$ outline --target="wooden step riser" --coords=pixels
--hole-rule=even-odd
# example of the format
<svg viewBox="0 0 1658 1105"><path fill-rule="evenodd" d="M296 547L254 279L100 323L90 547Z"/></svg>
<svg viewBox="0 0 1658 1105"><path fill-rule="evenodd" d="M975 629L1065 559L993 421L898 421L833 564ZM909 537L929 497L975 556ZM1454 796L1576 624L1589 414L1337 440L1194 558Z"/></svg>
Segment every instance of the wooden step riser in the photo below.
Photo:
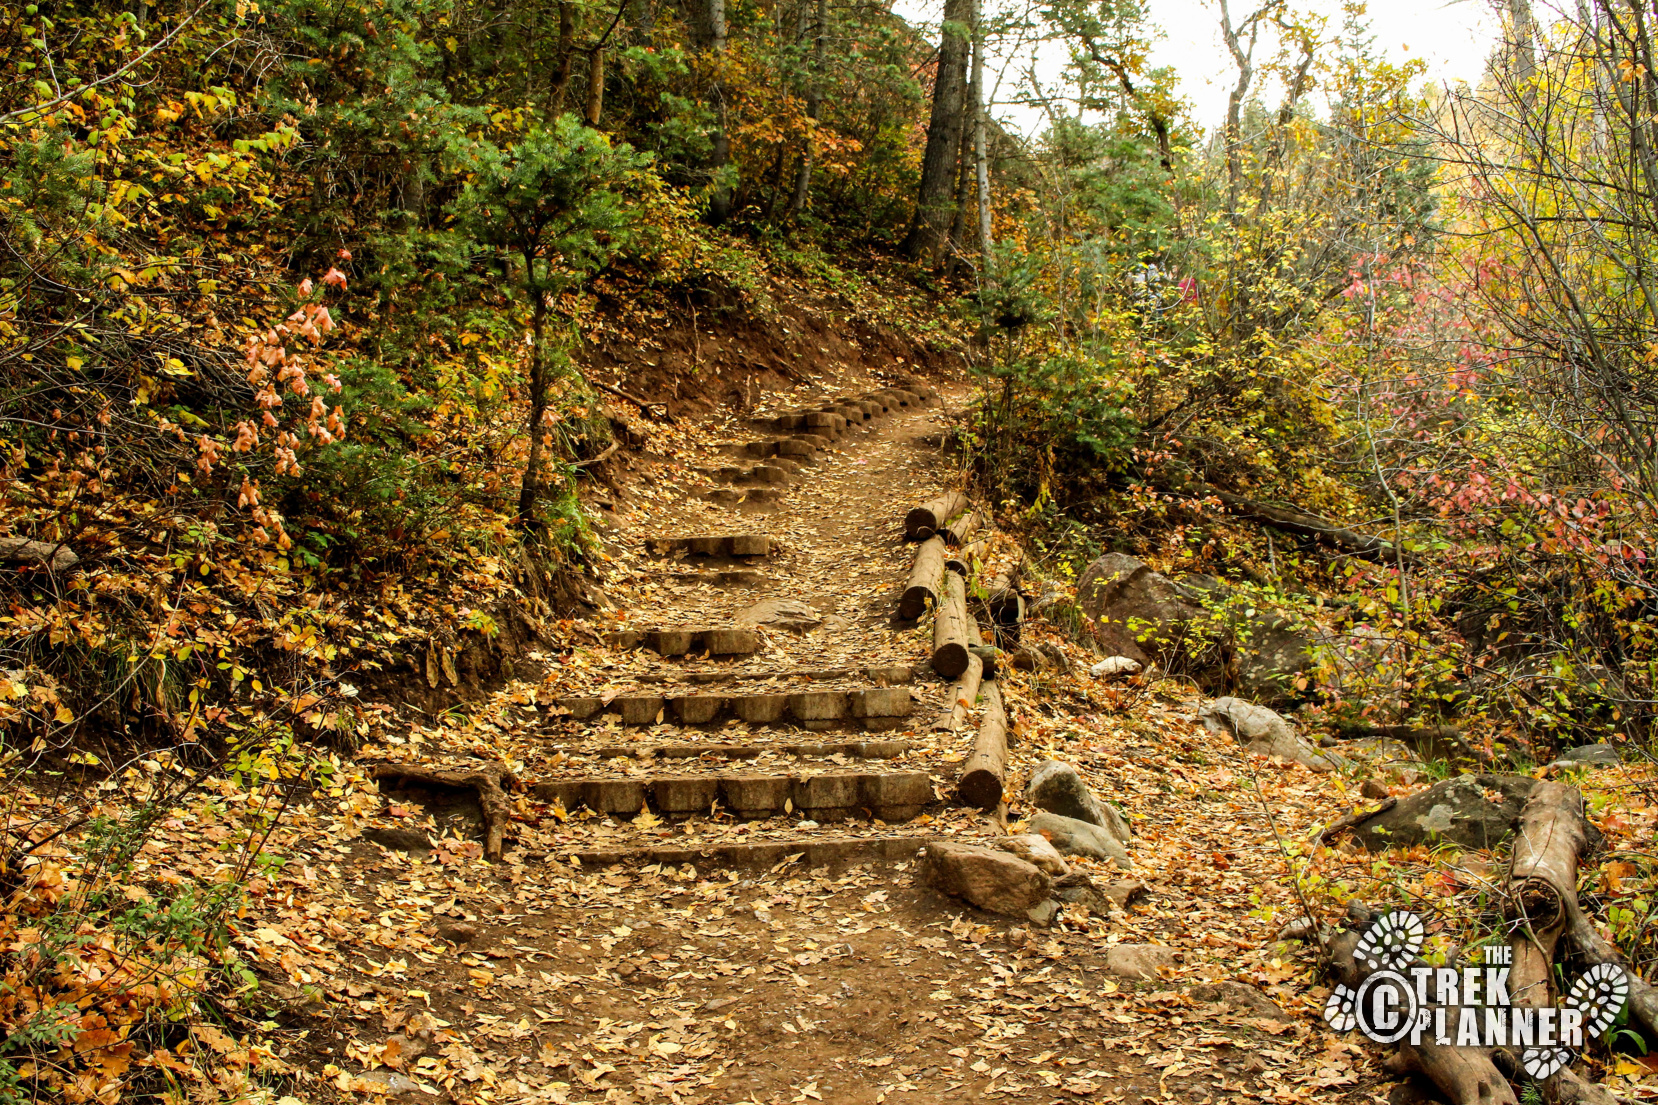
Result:
<svg viewBox="0 0 1658 1105"><path fill-rule="evenodd" d="M711 656L746 657L758 652L762 644L759 631L749 628L710 628L706 629L675 629L618 631L606 634L606 644L610 647L625 650L643 648L666 657L673 657L705 653Z"/></svg>
<svg viewBox="0 0 1658 1105"><path fill-rule="evenodd" d="M762 535L739 534L698 537L657 537L645 539L645 547L654 555L665 556L681 550L692 556L747 558L773 555L777 550L770 538Z"/></svg>
<svg viewBox="0 0 1658 1105"><path fill-rule="evenodd" d="M584 867L664 865L724 870L766 870L793 860L802 871L826 867L835 870L860 864L894 864L912 861L926 844L938 838L925 836L900 836L896 837L847 837L800 841L766 841L699 848L676 843L622 848L575 848L550 854L547 859L563 863L578 862Z"/></svg>
<svg viewBox="0 0 1658 1105"><path fill-rule="evenodd" d="M754 759L767 753L803 759L826 759L837 755L852 759L885 760L901 758L915 747L912 741L901 740L866 740L790 743L739 744L706 742L682 743L634 743L593 746L571 745L553 745L546 748L547 754L590 755L600 758L734 760Z"/></svg>
<svg viewBox="0 0 1658 1105"><path fill-rule="evenodd" d="M907 687L888 687L849 691L826 691L741 695L632 695L615 697L607 703L599 696L569 696L554 700L553 706L564 709L575 720L589 720L604 715L614 716L627 726L647 726L670 719L681 725L711 725L733 718L754 725L795 725L812 731L858 725L872 731L887 731L900 727L914 711L915 703Z"/></svg>
<svg viewBox="0 0 1658 1105"><path fill-rule="evenodd" d="M561 804L566 811L584 807L595 813L617 818L631 818L647 807L669 820L679 820L708 815L716 809L742 820L759 820L793 813L821 823L871 818L889 822L909 821L935 803L933 780L926 772L851 773L808 776L773 774L710 776L661 776L636 778L547 780L536 784L532 790L538 801Z"/></svg>

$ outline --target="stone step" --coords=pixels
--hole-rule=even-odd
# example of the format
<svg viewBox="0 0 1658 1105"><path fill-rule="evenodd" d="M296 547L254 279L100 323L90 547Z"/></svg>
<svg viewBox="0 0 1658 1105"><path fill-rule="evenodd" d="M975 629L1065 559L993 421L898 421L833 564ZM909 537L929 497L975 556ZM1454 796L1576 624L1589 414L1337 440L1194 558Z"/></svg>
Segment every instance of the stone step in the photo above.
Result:
<svg viewBox="0 0 1658 1105"><path fill-rule="evenodd" d="M822 435L801 432L789 437L767 438L725 447L727 451L733 455L758 459L776 458L793 460L801 464L815 465L818 454L830 445L830 440Z"/></svg>
<svg viewBox="0 0 1658 1105"><path fill-rule="evenodd" d="M748 627L691 628L678 627L614 631L605 634L605 643L610 647L625 650L643 648L668 657L681 656L693 653L705 653L711 656L749 656L758 651L762 643L759 631Z"/></svg>
<svg viewBox="0 0 1658 1105"><path fill-rule="evenodd" d="M732 717L753 725L795 725L814 731L858 725L871 731L889 731L902 727L917 705L908 687L868 687L856 689L822 689L757 693L676 693L664 687L664 693L627 692L608 697L596 695L561 696L550 703L580 722L606 715L616 716L626 726L647 726L670 720L681 725L709 725Z"/></svg>
<svg viewBox="0 0 1658 1105"><path fill-rule="evenodd" d="M838 756L850 759L888 760L901 758L917 746L914 742L902 739L878 739L872 740L737 743L713 740L704 742L685 741L673 742L640 741L622 744L571 744L546 746L544 752L574 757L591 756L600 759L688 759L749 760L771 755L802 759L827 759Z"/></svg>
<svg viewBox="0 0 1658 1105"><path fill-rule="evenodd" d="M786 492L782 488L770 487L748 487L744 488L714 487L697 492L699 499L720 505L738 508L758 509L767 511L779 509Z"/></svg>
<svg viewBox="0 0 1658 1105"><path fill-rule="evenodd" d="M901 863L913 860L925 845L940 838L936 833L915 832L856 836L804 834L800 836L732 843L728 842L688 843L680 836L671 841L621 846L572 845L555 850L546 858L566 863L577 861L584 867L663 865L741 870L770 869L793 859L805 870L827 867L833 869L858 864Z"/></svg>
<svg viewBox="0 0 1658 1105"><path fill-rule="evenodd" d="M742 487L760 487L791 484L792 476L798 472L800 466L788 458L782 458L786 464L768 463L745 466L729 465L716 468L701 468L696 470L714 483Z"/></svg>
<svg viewBox="0 0 1658 1105"><path fill-rule="evenodd" d="M586 776L539 780L531 790L538 801L561 804L567 811L582 807L613 818L631 818L647 807L668 819L679 820L720 810L742 820L759 820L793 812L818 823L850 820L865 817L890 822L909 821L936 802L933 778L926 771L828 771L821 773L785 772L646 774L631 776Z"/></svg>
<svg viewBox="0 0 1658 1105"><path fill-rule="evenodd" d="M731 557L754 557L771 555L777 549L771 539L762 535L741 534L691 537L654 537L645 539L646 549L655 555L667 555L681 550L692 556Z"/></svg>

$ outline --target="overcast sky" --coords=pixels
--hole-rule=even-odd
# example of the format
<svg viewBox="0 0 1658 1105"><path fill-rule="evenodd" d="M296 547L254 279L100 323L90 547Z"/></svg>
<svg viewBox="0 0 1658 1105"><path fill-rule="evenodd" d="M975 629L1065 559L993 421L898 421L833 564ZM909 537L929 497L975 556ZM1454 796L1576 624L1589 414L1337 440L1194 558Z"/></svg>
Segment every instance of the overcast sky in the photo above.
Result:
<svg viewBox="0 0 1658 1105"><path fill-rule="evenodd" d="M1427 80L1437 83L1476 82L1501 30L1490 0L1372 0L1368 16L1376 47L1397 63L1416 57L1428 62ZM1151 0L1152 22L1163 31L1152 52L1151 67L1173 67L1180 75L1180 93L1193 103L1195 119L1205 127L1216 127L1224 118L1228 87L1235 81L1235 68L1220 36L1218 0ZM941 16L942 0L895 0L894 10L912 22L936 25ZM1327 14L1331 31L1340 29L1342 0L1291 0L1292 9ZM1003 106L994 113L1029 135L1040 129L1042 120L1032 111ZM1036 69L1044 81L1055 81L1065 62L1062 49L1045 50ZM1253 8L1249 0L1233 0L1234 19ZM1002 98L1011 97L1011 77L1003 85ZM1257 49L1257 61L1268 51ZM992 7L998 0L985 0Z"/></svg>

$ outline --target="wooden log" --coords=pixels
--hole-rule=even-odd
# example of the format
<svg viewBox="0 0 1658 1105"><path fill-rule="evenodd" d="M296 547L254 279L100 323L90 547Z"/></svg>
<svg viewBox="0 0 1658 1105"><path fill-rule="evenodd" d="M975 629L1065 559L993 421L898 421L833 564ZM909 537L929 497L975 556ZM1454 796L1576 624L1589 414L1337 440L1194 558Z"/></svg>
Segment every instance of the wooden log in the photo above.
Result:
<svg viewBox="0 0 1658 1105"><path fill-rule="evenodd" d="M970 654L968 668L952 688L950 703L934 725L935 730L953 732L961 726L977 699L983 672L983 662L978 656Z"/></svg>
<svg viewBox="0 0 1658 1105"><path fill-rule="evenodd" d="M1014 579L1006 575L998 577L989 584L985 605L992 624L998 631L998 638L1017 643L1020 638L1022 622L1025 614L1025 600Z"/></svg>
<svg viewBox="0 0 1658 1105"><path fill-rule="evenodd" d="M975 641L969 636L969 625L965 599L965 588L961 576L946 572L946 595L934 611L934 650L931 660L933 671L947 679L956 679L967 670L970 655L967 647Z"/></svg>
<svg viewBox="0 0 1658 1105"><path fill-rule="evenodd" d="M1658 1040L1658 989L1637 975L1628 960L1617 947L1604 938L1574 896L1567 901L1568 922L1567 935L1577 954L1588 964L1615 964L1623 969L1629 984L1628 1006L1630 1020L1646 1041Z"/></svg>
<svg viewBox="0 0 1658 1105"><path fill-rule="evenodd" d="M953 555L947 555L944 564L946 570L965 577L970 576L976 563L982 563L987 550L987 544L983 540L972 542L962 547Z"/></svg>
<svg viewBox="0 0 1658 1105"><path fill-rule="evenodd" d="M1587 826L1578 789L1565 784L1545 781L1535 784L1520 816L1512 852L1505 907L1513 955L1508 986L1514 1004L1537 1007L1554 1005L1552 966L1558 941L1570 922L1566 902L1575 901L1579 859L1587 844Z"/></svg>
<svg viewBox="0 0 1658 1105"><path fill-rule="evenodd" d="M923 541L935 534L947 520L966 509L968 503L965 495L959 492L952 491L909 511L905 519L905 535L907 540Z"/></svg>
<svg viewBox="0 0 1658 1105"><path fill-rule="evenodd" d="M1385 1067L1397 1077L1413 1071L1429 1078L1454 1105L1519 1105L1511 1087L1493 1061L1491 1050L1482 1048L1441 1046L1426 1042L1412 1047L1407 1038L1397 1053L1386 1061ZM1325 947L1330 973L1356 992L1366 973L1353 955L1361 938L1360 931L1348 930L1335 935ZM1360 903L1349 904L1349 919L1363 925L1378 915Z"/></svg>
<svg viewBox="0 0 1658 1105"><path fill-rule="evenodd" d="M1002 801L1007 754L1007 724L998 684L993 681L984 684L981 690L984 704L973 751L966 761L958 787L958 795L965 804L986 810L996 809Z"/></svg>
<svg viewBox="0 0 1658 1105"><path fill-rule="evenodd" d="M918 546L912 569L898 607L899 616L910 621L919 618L929 605L938 608L944 572L945 542L941 537L934 535Z"/></svg>
<svg viewBox="0 0 1658 1105"><path fill-rule="evenodd" d="M980 519L976 513L969 511L951 520L938 530L949 546L956 547L971 539L979 527Z"/></svg>
<svg viewBox="0 0 1658 1105"><path fill-rule="evenodd" d="M472 790L478 794L486 831L485 858L498 861L502 856L506 829L511 821L511 806L503 786L515 782L515 775L501 763L487 763L476 767L449 769L401 764L382 764L372 768L371 775L377 782L386 780L438 788Z"/></svg>

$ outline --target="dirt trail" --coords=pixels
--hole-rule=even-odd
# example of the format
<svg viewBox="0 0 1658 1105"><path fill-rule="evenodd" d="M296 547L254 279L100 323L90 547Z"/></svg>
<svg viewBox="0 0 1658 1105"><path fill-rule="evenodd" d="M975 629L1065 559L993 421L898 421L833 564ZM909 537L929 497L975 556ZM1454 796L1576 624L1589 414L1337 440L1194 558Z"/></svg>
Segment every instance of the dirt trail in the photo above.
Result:
<svg viewBox="0 0 1658 1105"><path fill-rule="evenodd" d="M764 436L731 423L700 426L643 473L606 539L617 610L581 646L548 651L546 679L513 685L476 712L413 728L358 759L457 763L476 756L510 763L523 782L503 863L481 860L476 808L466 795L387 791L345 778L337 814L318 814L286 843L305 864L273 881L267 926L292 946L245 938L277 975L326 989L331 1012L305 1016L288 1061L327 1075L318 1092L413 1101L801 1102L1369 1100L1348 1047L1324 1033L1297 980L1309 967L1275 958L1267 943L1290 907L1285 865L1252 788L1252 770L1271 772L1278 830L1293 840L1334 815L1339 794L1298 766L1249 766L1231 744L1192 725L1193 704L1156 687L1100 686L1086 677L1004 673L1001 682L1022 739L1009 764L1010 820L1025 816L1017 787L1047 757L1075 762L1097 792L1121 803L1135 826L1132 872L1149 890L1125 911L1068 907L1052 928L983 913L917 885L914 851L926 838L989 839L1002 825L948 800L973 732L933 732L946 685L927 669L931 627L892 626L891 613L914 550L900 541L904 510L939 489L949 475L936 444L948 412L912 403L846 432L793 474L773 513L697 498L720 469L766 462L731 453ZM720 714L711 725L682 724L682 697L851 690L907 687L913 706L904 716L801 722L792 705L771 725ZM765 626L751 655L671 655L598 643L605 632L667 626L732 627L739 612L764 598L805 602L821 622L807 631ZM654 555L650 538L763 533L777 549L744 562ZM861 798L819 814L788 799L768 817L734 818L726 798L766 790L809 798L855 776ZM1176 958L1144 979L1126 978L1117 946L1166 944ZM868 804L900 777L925 781L921 806ZM1076 861L1101 882L1128 877L1107 863ZM638 699L651 714L632 725L614 706ZM708 572L761 572L715 587ZM601 703L585 721L570 717L570 703ZM688 793L700 809L670 808Z"/></svg>

